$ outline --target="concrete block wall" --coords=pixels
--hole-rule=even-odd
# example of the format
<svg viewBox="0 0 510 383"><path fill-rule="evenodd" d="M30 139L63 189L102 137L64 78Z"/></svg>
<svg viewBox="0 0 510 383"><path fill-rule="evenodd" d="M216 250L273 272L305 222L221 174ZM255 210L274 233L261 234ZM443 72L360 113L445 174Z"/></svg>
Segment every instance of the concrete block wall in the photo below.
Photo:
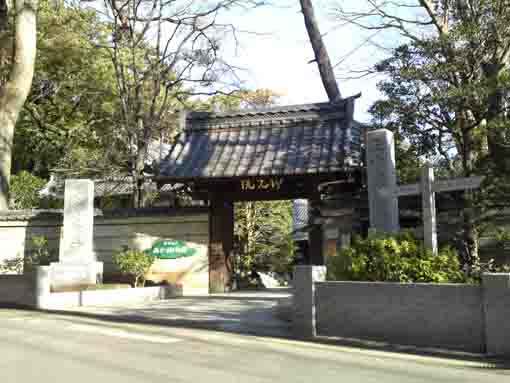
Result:
<svg viewBox="0 0 510 383"><path fill-rule="evenodd" d="M510 274L506 273L488 273L483 275L483 301L485 317L485 328L486 350L488 354L499 355L510 355Z"/></svg>
<svg viewBox="0 0 510 383"><path fill-rule="evenodd" d="M159 286L140 288L132 288L89 291L80 291L57 293L51 293L50 287L51 283L51 267L43 266L35 268L33 272L21 275L0 275L0 307L23 307L47 310L48 309L65 309L71 307L106 305L110 306L125 303L136 303L167 299L182 296L184 292L177 286Z"/></svg>
<svg viewBox="0 0 510 383"><path fill-rule="evenodd" d="M13 306L34 307L35 302L33 274L20 275L0 275L0 306Z"/></svg>
<svg viewBox="0 0 510 383"><path fill-rule="evenodd" d="M320 335L385 341L390 343L442 348L498 355L510 355L510 274L484 274L482 285L442 284L408 284L377 282L324 282L313 278L315 266L300 266L294 272L294 308L293 327L295 335L302 337Z"/></svg>
<svg viewBox="0 0 510 383"><path fill-rule="evenodd" d="M315 282L325 280L326 270L326 266L296 266L294 270L293 299L293 332L298 336L306 338L316 336L316 305Z"/></svg>
<svg viewBox="0 0 510 383"><path fill-rule="evenodd" d="M50 267L46 266L37 267L31 272L19 275L0 275L0 307L11 306L19 306L33 308L42 308L44 303L44 297L50 293Z"/></svg>
<svg viewBox="0 0 510 383"><path fill-rule="evenodd" d="M412 284L365 282L325 282L316 284L317 314L317 331L320 335L362 338L428 347L443 347L475 352L484 352L484 343L482 298L482 289L478 286L447 284Z"/></svg>

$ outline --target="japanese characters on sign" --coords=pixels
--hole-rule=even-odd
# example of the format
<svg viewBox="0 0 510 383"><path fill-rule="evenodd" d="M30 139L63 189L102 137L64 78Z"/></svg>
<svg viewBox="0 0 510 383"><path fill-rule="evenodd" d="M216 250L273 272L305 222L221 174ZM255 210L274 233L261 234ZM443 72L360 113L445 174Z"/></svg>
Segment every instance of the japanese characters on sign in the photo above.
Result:
<svg viewBox="0 0 510 383"><path fill-rule="evenodd" d="M178 259L178 258L194 256L197 252L197 250L188 246L185 242L176 240L160 240L155 243L150 249L146 250L147 253L157 258L168 259Z"/></svg>
<svg viewBox="0 0 510 383"><path fill-rule="evenodd" d="M257 178L255 179L245 179L241 180L241 191L279 191L281 188L283 182L283 178Z"/></svg>

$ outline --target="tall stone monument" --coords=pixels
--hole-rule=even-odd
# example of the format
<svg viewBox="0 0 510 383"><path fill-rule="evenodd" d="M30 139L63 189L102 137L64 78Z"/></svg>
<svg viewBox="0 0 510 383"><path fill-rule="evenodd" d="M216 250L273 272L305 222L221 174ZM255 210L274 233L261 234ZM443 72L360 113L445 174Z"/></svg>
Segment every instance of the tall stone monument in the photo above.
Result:
<svg viewBox="0 0 510 383"><path fill-rule="evenodd" d="M94 187L93 181L84 179L68 179L65 183L63 234L61 238L59 256L59 262L51 264L51 285L54 290L90 285L102 282L103 262L98 262L93 251Z"/></svg>
<svg viewBox="0 0 510 383"><path fill-rule="evenodd" d="M437 229L436 212L434 187L434 171L431 164L428 163L423 166L422 170L421 181L423 226L424 232L424 243L426 248L430 249L435 256L438 252L437 235Z"/></svg>
<svg viewBox="0 0 510 383"><path fill-rule="evenodd" d="M399 231L399 221L398 198L395 192L397 185L394 139L392 131L384 129L380 129L368 132L367 137L367 145L366 149L367 157L367 176L369 204L370 228L374 229L378 232L395 233Z"/></svg>

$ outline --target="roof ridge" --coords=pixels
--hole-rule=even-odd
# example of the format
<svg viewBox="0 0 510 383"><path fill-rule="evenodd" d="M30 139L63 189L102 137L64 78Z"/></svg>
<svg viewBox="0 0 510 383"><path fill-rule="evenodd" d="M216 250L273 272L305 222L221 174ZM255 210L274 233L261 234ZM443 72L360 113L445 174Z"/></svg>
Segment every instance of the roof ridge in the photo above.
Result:
<svg viewBox="0 0 510 383"><path fill-rule="evenodd" d="M322 102L301 104L283 105L279 105L270 107L254 108L225 112L211 112L189 111L187 115L187 119L203 119L226 118L230 118L249 115L251 114L255 115L275 113L316 111L321 110L334 109L337 107L343 107L347 99L343 99L336 103L326 102Z"/></svg>

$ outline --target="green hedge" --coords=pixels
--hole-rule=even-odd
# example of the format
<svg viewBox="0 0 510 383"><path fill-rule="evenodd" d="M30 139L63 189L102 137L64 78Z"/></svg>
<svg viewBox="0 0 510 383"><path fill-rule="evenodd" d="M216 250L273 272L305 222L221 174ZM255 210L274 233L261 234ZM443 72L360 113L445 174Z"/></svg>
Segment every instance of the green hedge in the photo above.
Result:
<svg viewBox="0 0 510 383"><path fill-rule="evenodd" d="M456 251L449 247L441 248L437 257L428 250L409 232L404 232L395 236L372 236L366 239L355 237L351 246L341 251L338 256L330 258L328 264L328 280L373 281L412 282L459 283L475 283L478 278L466 275L462 270Z"/></svg>

